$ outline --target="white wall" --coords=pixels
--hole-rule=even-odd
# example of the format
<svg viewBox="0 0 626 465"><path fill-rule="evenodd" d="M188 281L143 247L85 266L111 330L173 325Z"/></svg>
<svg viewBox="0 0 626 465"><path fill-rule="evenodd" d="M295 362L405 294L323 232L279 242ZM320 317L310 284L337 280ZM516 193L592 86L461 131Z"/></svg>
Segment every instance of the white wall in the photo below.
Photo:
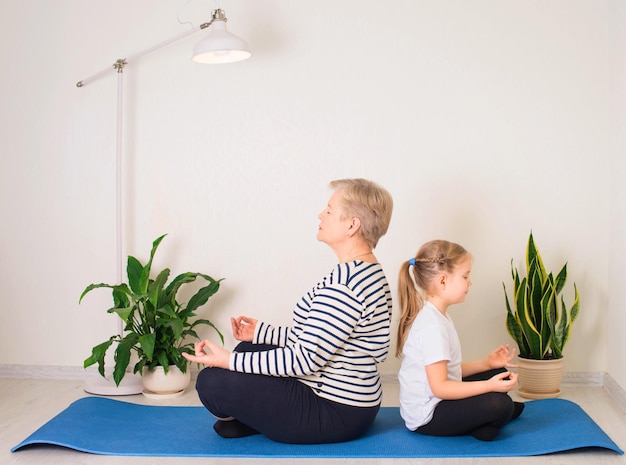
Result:
<svg viewBox="0 0 626 465"><path fill-rule="evenodd" d="M610 226L611 237L609 263L609 300L608 371L622 387L626 386L626 375L624 362L626 351L626 340L623 335L626 327L626 294L624 288L626 277L624 262L626 255L626 189L623 182L626 177L626 101L626 28L626 2L615 0L610 3L610 29L612 49L611 74L611 175L612 187L611 196L612 202Z"/></svg>
<svg viewBox="0 0 626 465"><path fill-rule="evenodd" d="M510 260L522 265L527 236L531 227L547 265L556 271L566 261L581 293L583 308L566 351L568 371L615 371L626 350L609 323L609 312L619 313L608 301L623 292L609 288L609 261L615 247L624 250L616 234L624 229L623 221L611 221L611 200L624 197L624 187L609 182L626 129L616 123L609 77L614 35L626 21L608 14L617 1L399 1L388 4L366 0L302 2L254 0L219 2L228 15L230 31L249 40L254 57L244 62L221 66L195 65L189 58L195 35L130 65L125 69L124 158L124 251L145 260L153 238L168 232L154 266L170 266L174 272L199 271L226 278L222 291L211 301L206 314L227 331L229 316L243 313L277 323L288 323L293 302L335 263L331 250L315 241L318 214L330 194L326 183L340 177L369 177L387 187L396 198L390 233L380 241L377 253L395 290L397 269L426 239L445 238L463 243L474 255L474 285L466 304L452 310L468 360L509 339L505 331L502 283L510 284ZM147 0L101 2L26 0L0 3L1 51L6 67L0 78L4 117L0 177L2 225L0 364L80 366L92 347L115 331L117 322L103 311L110 305L107 292L93 293L79 307L77 298L88 283L116 280L114 180L116 77L114 72L78 90L74 84L122 58L187 30L176 18L198 24L207 20L215 2L154 2ZM382 370L395 371L399 362L391 357Z"/></svg>

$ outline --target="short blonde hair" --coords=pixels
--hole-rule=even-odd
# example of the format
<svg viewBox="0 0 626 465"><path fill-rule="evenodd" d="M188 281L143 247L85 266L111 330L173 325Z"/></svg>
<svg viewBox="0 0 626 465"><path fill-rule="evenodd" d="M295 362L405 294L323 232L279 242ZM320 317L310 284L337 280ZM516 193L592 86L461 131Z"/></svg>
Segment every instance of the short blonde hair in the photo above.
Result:
<svg viewBox="0 0 626 465"><path fill-rule="evenodd" d="M387 232L391 219L393 207L393 199L389 192L372 181L360 178L335 180L330 183L331 188L342 193L342 200L341 205L344 216L359 218L361 223L360 230L360 235L372 249L376 247L379 239Z"/></svg>

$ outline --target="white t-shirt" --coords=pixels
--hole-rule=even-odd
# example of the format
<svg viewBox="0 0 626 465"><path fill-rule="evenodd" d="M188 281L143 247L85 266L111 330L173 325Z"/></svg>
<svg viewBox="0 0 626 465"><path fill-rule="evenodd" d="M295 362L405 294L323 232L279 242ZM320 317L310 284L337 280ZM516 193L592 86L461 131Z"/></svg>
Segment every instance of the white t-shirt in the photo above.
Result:
<svg viewBox="0 0 626 465"><path fill-rule="evenodd" d="M413 430L428 423L432 418L435 407L442 400L434 396L428 382L425 369L426 366L443 360L447 360L448 380L462 381L462 371L461 367L462 357L459 338L453 323L449 315L445 316L431 303L427 301L416 317L410 329L403 348L401 365L398 376L400 385L400 412L408 429Z"/></svg>

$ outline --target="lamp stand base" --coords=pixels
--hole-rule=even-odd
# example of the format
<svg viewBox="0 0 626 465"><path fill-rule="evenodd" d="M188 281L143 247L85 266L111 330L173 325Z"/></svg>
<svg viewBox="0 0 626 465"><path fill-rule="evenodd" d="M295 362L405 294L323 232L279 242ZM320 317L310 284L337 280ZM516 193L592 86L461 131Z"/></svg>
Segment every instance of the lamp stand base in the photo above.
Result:
<svg viewBox="0 0 626 465"><path fill-rule="evenodd" d="M84 385L85 392L92 394L106 396L124 396L141 394L144 389L140 375L130 373L126 373L119 386L116 386L112 378L104 378L98 374L97 376L93 374L86 379Z"/></svg>

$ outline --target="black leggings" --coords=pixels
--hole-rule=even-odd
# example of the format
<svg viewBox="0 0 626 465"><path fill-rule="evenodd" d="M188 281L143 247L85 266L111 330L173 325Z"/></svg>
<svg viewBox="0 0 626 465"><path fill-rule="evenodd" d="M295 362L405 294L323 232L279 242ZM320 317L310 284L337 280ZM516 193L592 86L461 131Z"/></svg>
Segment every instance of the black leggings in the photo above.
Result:
<svg viewBox="0 0 626 465"><path fill-rule="evenodd" d="M291 443L312 444L342 442L355 439L364 434L373 422L380 406L364 408L345 405L319 397L306 385L292 377L278 377L241 373L219 368L205 368L198 375L196 386L201 403L217 418L233 418L273 440L278 442ZM274 346L240 343L235 350L239 352L269 350Z"/></svg>
<svg viewBox="0 0 626 465"><path fill-rule="evenodd" d="M521 412L521 404L517 404L505 393L492 392L458 400L442 400L436 407L432 418L430 422L414 430L422 434L437 436L448 436L473 435L479 439L488 440L494 439L500 429ZM477 374L463 379L463 382L480 381L489 379L496 374L506 370L498 369Z"/></svg>

